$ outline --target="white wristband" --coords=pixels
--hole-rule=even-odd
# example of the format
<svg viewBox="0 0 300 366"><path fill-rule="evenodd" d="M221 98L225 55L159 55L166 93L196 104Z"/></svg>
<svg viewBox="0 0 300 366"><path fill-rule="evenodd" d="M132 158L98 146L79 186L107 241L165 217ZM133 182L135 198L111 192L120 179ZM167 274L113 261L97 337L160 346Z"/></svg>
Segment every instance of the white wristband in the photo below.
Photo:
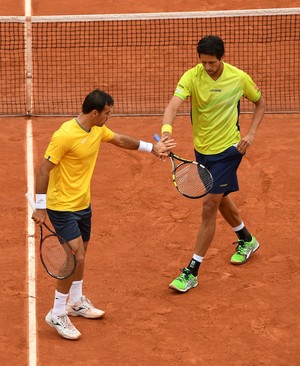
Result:
<svg viewBox="0 0 300 366"><path fill-rule="evenodd" d="M154 144L150 143L140 140L139 146L138 149L140 151L150 152L151 153L153 149L153 145Z"/></svg>
<svg viewBox="0 0 300 366"><path fill-rule="evenodd" d="M36 194L36 205L35 203L36 209L46 209L46 194Z"/></svg>

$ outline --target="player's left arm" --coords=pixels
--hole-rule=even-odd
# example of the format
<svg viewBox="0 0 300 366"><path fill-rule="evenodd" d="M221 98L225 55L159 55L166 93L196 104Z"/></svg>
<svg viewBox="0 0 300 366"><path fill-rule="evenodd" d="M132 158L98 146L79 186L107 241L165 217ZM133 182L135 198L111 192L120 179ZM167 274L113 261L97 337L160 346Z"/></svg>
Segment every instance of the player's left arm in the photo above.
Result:
<svg viewBox="0 0 300 366"><path fill-rule="evenodd" d="M255 106L254 113L253 112L252 122L248 131L247 134L242 137L238 145L237 146L238 151L242 152L240 153L245 153L247 149L252 143L254 139L257 130L263 118L266 106L265 103L263 96L260 96L259 100L255 102L253 102Z"/></svg>
<svg viewBox="0 0 300 366"><path fill-rule="evenodd" d="M237 147L237 148L241 153L245 153L247 149L252 143L254 139L257 130L263 118L266 106L264 98L262 95L260 90L251 77L247 73L243 73L243 91L244 95L248 100L252 101L255 107L252 119L252 122L248 131L241 139Z"/></svg>

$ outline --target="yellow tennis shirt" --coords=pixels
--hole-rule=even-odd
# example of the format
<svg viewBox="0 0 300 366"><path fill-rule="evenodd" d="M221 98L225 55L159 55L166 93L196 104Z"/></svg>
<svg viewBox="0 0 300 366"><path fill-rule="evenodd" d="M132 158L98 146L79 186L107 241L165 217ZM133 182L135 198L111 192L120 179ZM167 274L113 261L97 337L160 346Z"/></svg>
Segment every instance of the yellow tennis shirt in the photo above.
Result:
<svg viewBox="0 0 300 366"><path fill-rule="evenodd" d="M231 65L224 62L224 69L219 79L213 80L206 72L202 64L199 64L193 68L185 72L179 81L175 91L174 95L184 100L191 96L191 108L193 130L194 146L197 151L206 155L217 154L225 150L236 143L240 140L240 135L238 121L239 114L238 107L242 95L253 102L259 101L261 95L260 91L250 76L243 71Z"/></svg>
<svg viewBox="0 0 300 366"><path fill-rule="evenodd" d="M45 153L44 157L55 165L50 174L47 195L47 208L59 211L77 211L85 209L90 205L90 184L101 142L102 141L108 141L113 139L114 133L105 126L100 127L96 126L92 127L88 133L73 119L62 124L60 128L53 134L48 147Z"/></svg>

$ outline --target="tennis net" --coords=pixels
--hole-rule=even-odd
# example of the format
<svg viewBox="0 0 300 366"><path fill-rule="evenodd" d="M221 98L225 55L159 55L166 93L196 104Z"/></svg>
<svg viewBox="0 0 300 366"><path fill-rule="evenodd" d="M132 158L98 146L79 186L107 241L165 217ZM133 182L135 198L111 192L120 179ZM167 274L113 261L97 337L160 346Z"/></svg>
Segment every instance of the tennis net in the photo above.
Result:
<svg viewBox="0 0 300 366"><path fill-rule="evenodd" d="M199 62L196 50L196 46L200 38L208 34L220 35L225 43L225 60L249 73L261 89L266 100L268 113L300 113L300 8L239 11L131 14L33 17L0 17L0 55L1 61L0 78L0 115L75 115L79 113L84 96L95 88L100 88L111 94L115 100L114 115L151 115L162 114L167 103L171 96L181 75ZM242 112L251 112L254 107L246 100L242 100L241 107ZM189 113L189 105L185 104L180 112Z"/></svg>

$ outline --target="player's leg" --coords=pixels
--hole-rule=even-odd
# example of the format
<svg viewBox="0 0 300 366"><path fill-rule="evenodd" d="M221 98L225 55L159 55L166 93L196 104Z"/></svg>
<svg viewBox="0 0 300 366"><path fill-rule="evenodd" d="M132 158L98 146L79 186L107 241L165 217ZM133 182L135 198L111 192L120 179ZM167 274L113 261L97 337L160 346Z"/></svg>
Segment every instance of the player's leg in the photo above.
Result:
<svg viewBox="0 0 300 366"><path fill-rule="evenodd" d="M195 246L195 254L204 257L213 239L215 233L216 225L216 219L219 206L220 202L222 199L223 194L209 194L203 199L202 217L202 221L198 233Z"/></svg>
<svg viewBox="0 0 300 366"><path fill-rule="evenodd" d="M83 244L81 237L80 237L68 242L70 243L75 253L77 261L75 270L73 275L63 280L57 280L53 307L46 316L45 321L46 319L47 324L56 329L59 334L63 337L69 339L78 339L81 335L81 334L69 319L67 309L67 302L69 294L69 291L74 279L82 273L84 260L81 253L79 256L78 253L84 252Z"/></svg>
<svg viewBox="0 0 300 366"><path fill-rule="evenodd" d="M84 265L84 260L79 271L74 275L72 284L71 285L69 293L69 299L67 305L67 312L69 316L80 316L86 318L98 318L102 317L105 313L103 310L97 309L87 297L83 295L83 287ZM87 250L90 237L91 229L91 218L92 214L90 206L88 209L81 211L76 213L77 221L81 234L82 240L83 258L85 258Z"/></svg>
<svg viewBox="0 0 300 366"><path fill-rule="evenodd" d="M57 234L66 239L74 251L76 258L76 267L74 273L70 277L63 280L57 280L53 307L47 315L45 320L50 326L54 327L61 336L68 339L75 339L79 338L81 334L72 323L68 317L67 308L67 302L69 295L69 291L74 280L82 279L84 271L85 251L85 247L79 226L77 220L76 213L72 212L66 212L50 210L47 210L49 218Z"/></svg>
<svg viewBox="0 0 300 366"><path fill-rule="evenodd" d="M170 283L169 287L177 290L181 292L185 292L194 287L197 286L197 275L205 254L213 239L216 227L216 217L220 203L225 192L231 189L232 183L231 175L234 176L236 168L239 164L242 158L242 155L238 153L236 149L233 147L224 152L213 155L204 155L195 150L195 157L197 162L207 167L213 176L214 184L209 194L203 198L203 202L202 221L198 233L195 246L195 251L189 265L182 270L182 274ZM234 183L237 183L234 177Z"/></svg>
<svg viewBox="0 0 300 366"><path fill-rule="evenodd" d="M239 264L243 264L250 258L251 254L255 252L259 248L259 244L254 236L250 234L243 222L238 211L237 207L234 202L230 199L229 195L223 197L221 201L219 206L219 210L222 215L228 224L232 227L236 234L238 238L236 252L231 258L231 263L239 265Z"/></svg>
<svg viewBox="0 0 300 366"><path fill-rule="evenodd" d="M216 225L216 218L218 210L219 204L222 198L222 194L209 194L203 198L202 219L201 223L196 240L194 255L190 261L189 265L182 270L182 274L170 283L169 287L176 290L181 292L185 292L192 288L198 286L197 277L200 266L205 255L213 239L215 233Z"/></svg>
<svg viewBox="0 0 300 366"><path fill-rule="evenodd" d="M69 294L69 291L72 285L73 281L76 276L82 276L80 275L83 271L84 259L84 250L82 241L81 237L80 237L68 242L70 243L75 253L77 261L75 270L73 275L63 280L57 280L54 299L53 308L50 310L45 319L48 325L56 329L59 334L63 337L69 339L78 339L81 335L81 334L69 319L67 309L67 302ZM82 253L79 256L78 253Z"/></svg>

